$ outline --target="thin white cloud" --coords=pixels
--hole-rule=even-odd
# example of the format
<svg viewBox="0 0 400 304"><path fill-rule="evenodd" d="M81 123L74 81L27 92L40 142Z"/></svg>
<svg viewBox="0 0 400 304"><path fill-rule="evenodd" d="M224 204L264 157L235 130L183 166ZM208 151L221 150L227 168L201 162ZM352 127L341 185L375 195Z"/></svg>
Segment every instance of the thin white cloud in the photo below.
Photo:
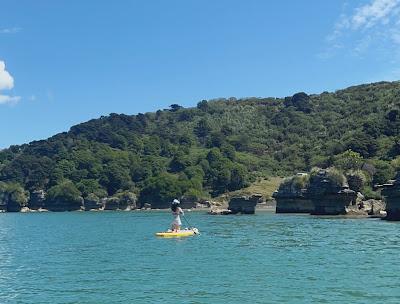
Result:
<svg viewBox="0 0 400 304"><path fill-rule="evenodd" d="M21 28L17 27L13 27L11 28L0 28L0 34L14 34L20 32Z"/></svg>
<svg viewBox="0 0 400 304"><path fill-rule="evenodd" d="M327 59L333 56L339 52L346 52L351 55L361 57L369 50L373 49L382 53L388 52L400 54L400 0L370 0L369 2L356 8L349 12L348 5L344 5L343 12L339 17L338 21L334 24L332 32L326 38L326 43L325 50L319 54L319 58Z"/></svg>
<svg viewBox="0 0 400 304"><path fill-rule="evenodd" d="M370 28L378 23L388 24L393 15L398 13L397 9L400 3L400 0L375 0L368 4L363 6L356 9L356 13L349 19L349 25L354 29Z"/></svg>
<svg viewBox="0 0 400 304"><path fill-rule="evenodd" d="M17 104L20 100L21 99L20 96L16 96L0 95L0 105L5 104L13 105Z"/></svg>
<svg viewBox="0 0 400 304"><path fill-rule="evenodd" d="M6 69L6 67L4 61L0 61L0 92L1 94L1 90L9 90L13 89L14 85L14 79ZM4 95L0 94L0 104L15 104L19 102L20 98L19 96L14 96Z"/></svg>

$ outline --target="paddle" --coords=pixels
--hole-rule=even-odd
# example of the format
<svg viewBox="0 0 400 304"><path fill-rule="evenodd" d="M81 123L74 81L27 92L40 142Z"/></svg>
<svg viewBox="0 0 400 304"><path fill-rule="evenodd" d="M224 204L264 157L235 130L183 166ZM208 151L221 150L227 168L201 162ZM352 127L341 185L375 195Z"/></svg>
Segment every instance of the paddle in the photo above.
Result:
<svg viewBox="0 0 400 304"><path fill-rule="evenodd" d="M189 226L190 228L191 226L192 230L195 234L199 234L199 232L197 228L193 228L189 221L187 219L184 215L183 213L182 216L185 220Z"/></svg>

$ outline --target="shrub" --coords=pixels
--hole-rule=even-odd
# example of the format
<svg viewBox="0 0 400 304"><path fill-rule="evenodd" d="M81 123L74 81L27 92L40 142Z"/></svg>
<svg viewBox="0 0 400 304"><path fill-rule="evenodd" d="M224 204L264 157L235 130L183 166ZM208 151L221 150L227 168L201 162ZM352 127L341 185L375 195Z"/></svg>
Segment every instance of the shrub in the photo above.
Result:
<svg viewBox="0 0 400 304"><path fill-rule="evenodd" d="M355 191L357 192L361 192L368 182L367 176L366 175L363 171L359 170L352 170L347 173L346 174L347 181L350 189Z"/></svg>

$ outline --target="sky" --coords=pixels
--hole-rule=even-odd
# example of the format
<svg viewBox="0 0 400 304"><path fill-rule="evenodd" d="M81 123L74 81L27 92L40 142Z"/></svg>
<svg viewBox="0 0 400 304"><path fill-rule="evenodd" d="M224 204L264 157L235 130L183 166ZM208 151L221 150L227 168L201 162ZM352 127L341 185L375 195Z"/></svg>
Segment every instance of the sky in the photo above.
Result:
<svg viewBox="0 0 400 304"><path fill-rule="evenodd" d="M0 148L46 138L69 129L72 125L113 113L137 114L166 108L175 103L188 107L196 106L199 100L223 97L285 97L297 92L316 93L340 89L353 85L385 80L391 81L400 79L400 0L268 0L237 1L233 0L148 0L144 1L46 0L0 0Z"/></svg>

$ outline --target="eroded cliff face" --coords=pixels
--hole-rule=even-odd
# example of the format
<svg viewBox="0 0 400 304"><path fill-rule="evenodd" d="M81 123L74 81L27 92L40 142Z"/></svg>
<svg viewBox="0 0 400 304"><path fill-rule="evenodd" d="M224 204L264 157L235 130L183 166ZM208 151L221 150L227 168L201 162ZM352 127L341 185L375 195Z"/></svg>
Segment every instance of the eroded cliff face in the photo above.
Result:
<svg viewBox="0 0 400 304"><path fill-rule="evenodd" d="M387 215L385 219L390 220L396 220L396 221L400 220L400 172L399 172L396 177L395 181L391 183L385 184L383 186L382 192L381 192L385 199L386 203L386 209Z"/></svg>

